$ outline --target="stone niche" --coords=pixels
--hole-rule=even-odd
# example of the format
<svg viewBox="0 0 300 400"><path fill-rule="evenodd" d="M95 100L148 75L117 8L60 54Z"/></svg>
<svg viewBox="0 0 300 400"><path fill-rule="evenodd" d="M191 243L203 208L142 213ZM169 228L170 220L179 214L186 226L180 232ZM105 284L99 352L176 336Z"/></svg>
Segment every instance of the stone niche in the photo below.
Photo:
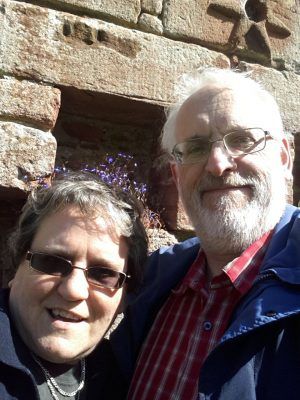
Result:
<svg viewBox="0 0 300 400"><path fill-rule="evenodd" d="M61 92L61 109L53 132L58 144L56 160L56 165L77 169L87 164L89 168L95 167L104 160L107 155L114 157L119 153L134 157L139 168L137 172L139 181L149 183L149 171L152 159L156 150L156 144L164 118L163 107L115 95L85 91L70 87L62 87Z"/></svg>

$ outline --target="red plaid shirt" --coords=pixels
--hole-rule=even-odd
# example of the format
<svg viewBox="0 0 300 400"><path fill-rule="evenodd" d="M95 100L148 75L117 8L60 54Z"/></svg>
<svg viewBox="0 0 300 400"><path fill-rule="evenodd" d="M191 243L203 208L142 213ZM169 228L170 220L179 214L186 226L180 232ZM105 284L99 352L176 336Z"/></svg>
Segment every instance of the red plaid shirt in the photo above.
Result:
<svg viewBox="0 0 300 400"><path fill-rule="evenodd" d="M170 295L158 314L146 340L142 348L128 396L128 400L159 400L182 399L197 399L198 383L201 368L206 358L220 340L226 329L233 310L240 298L250 289L257 274L271 236L270 231L243 252L241 256L231 262L222 270L221 274L213 278L209 286L206 280L206 262L204 252L200 250L198 255L184 279Z"/></svg>

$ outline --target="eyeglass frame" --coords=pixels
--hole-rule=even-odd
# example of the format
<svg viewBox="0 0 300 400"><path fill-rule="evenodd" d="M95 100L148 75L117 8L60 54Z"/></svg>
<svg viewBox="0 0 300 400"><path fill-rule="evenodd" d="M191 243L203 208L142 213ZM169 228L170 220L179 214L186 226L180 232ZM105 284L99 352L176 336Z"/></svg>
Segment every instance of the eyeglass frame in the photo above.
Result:
<svg viewBox="0 0 300 400"><path fill-rule="evenodd" d="M25 258L28 262L31 269L45 275L54 276L60 278L65 277L71 274L74 269L78 269L83 271L86 279L89 284L99 287L107 288L116 290L122 288L127 281L131 278L131 275L128 275L122 271L118 271L108 267L95 266L84 268L73 265L71 261L63 257L57 255L41 252L36 252L28 250L26 253ZM32 266L32 258L35 254L49 256L57 258L62 260L68 263L70 267L68 273L59 275L47 273ZM107 286L102 284L89 281L88 272L91 269L103 269L111 271L116 272L119 276L118 282L116 287Z"/></svg>
<svg viewBox="0 0 300 400"><path fill-rule="evenodd" d="M219 142L223 142L223 145L228 154L232 157L239 157L247 154L251 154L264 150L265 146L266 146L267 136L271 136L272 137L270 132L261 128L257 127L253 127L249 128L245 128L233 130L228 132L220 139L212 140L208 140L207 143L211 144L210 148L207 154L208 157L214 143ZM237 155L233 154L227 146L225 141L223 140L229 135L230 135L235 132L251 130L252 129L258 129L262 131L264 134L264 138L263 136L264 142L263 147L258 150L254 150L247 152L241 152L241 153ZM180 159L179 152L176 151L176 147L180 144L185 143L196 141L202 137L193 137L195 138L188 139L186 140L175 144L172 150L171 154L173 157L176 163L183 165L195 164L199 162L199 161L183 163Z"/></svg>

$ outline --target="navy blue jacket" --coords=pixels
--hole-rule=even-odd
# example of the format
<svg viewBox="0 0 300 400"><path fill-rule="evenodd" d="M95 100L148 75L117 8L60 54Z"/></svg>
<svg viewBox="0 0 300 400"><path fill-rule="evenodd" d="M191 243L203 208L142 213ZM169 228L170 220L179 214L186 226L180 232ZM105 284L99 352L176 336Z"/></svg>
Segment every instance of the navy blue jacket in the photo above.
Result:
<svg viewBox="0 0 300 400"><path fill-rule="evenodd" d="M36 386L35 379L31 372L34 366L34 362L28 349L20 338L11 322L9 315L8 303L9 291L3 288L0 292L0 400L36 400L40 399ZM123 389L122 379L117 370L115 365L115 361L111 353L107 341L102 341L100 346L90 355L87 358L86 383L87 390L86 395L86 400L110 400L123 399L125 396Z"/></svg>
<svg viewBox="0 0 300 400"><path fill-rule="evenodd" d="M277 225L266 254L259 274L248 294L240 302L233 313L229 325L220 342L204 362L199 380L199 399L222 400L265 400L300 399L300 227L300 211L294 207L288 205L283 216ZM139 293L129 306L124 319L111 338L112 345L124 375L129 383L138 352L152 324L158 311L168 296L171 289L181 281L199 251L199 240L195 238L155 252L150 258L144 284Z"/></svg>

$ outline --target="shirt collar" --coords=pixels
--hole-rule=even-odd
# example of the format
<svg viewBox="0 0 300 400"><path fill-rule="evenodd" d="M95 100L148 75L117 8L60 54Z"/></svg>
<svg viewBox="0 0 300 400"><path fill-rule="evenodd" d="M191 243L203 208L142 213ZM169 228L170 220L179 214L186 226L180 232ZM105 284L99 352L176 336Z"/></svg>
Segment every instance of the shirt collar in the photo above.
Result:
<svg viewBox="0 0 300 400"><path fill-rule="evenodd" d="M223 269L224 273L226 274L230 281L236 289L243 293L248 289L247 281L251 281L251 284L258 273L269 243L273 233L273 229L264 234L261 238L256 241L251 245L238 257L226 265Z"/></svg>
<svg viewBox="0 0 300 400"><path fill-rule="evenodd" d="M183 280L177 286L173 291L176 294L184 294L188 288L197 291L206 284L206 259L204 251L200 248L196 258L189 269Z"/></svg>
<svg viewBox="0 0 300 400"><path fill-rule="evenodd" d="M218 289L218 288L231 285L241 293L245 293L253 282L258 272L267 248L273 233L273 231L269 231L247 248L241 255L230 262L222 269L221 273L213 278L210 284L210 289ZM206 277L206 259L204 251L200 248L196 258L189 269L185 277L173 291L176 294L184 294L188 288L197 291L207 288L208 283Z"/></svg>

